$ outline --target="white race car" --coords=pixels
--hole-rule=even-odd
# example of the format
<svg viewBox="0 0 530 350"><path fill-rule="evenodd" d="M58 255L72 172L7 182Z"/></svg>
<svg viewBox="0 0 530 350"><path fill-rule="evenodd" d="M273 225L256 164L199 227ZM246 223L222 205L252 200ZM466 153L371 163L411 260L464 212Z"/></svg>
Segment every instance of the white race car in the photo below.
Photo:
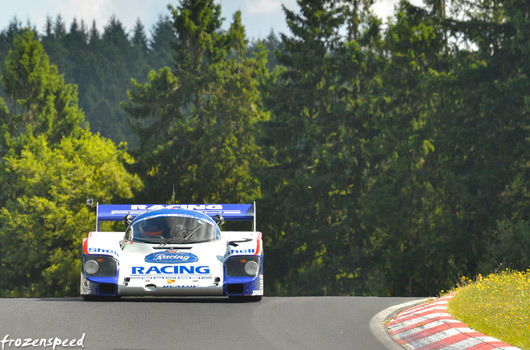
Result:
<svg viewBox="0 0 530 350"><path fill-rule="evenodd" d="M96 205L96 232L90 232L83 242L81 281L81 295L86 300L103 300L126 296L226 296L240 300L259 301L263 294L263 251L262 234L256 231L255 204L217 204L213 205ZM252 220L253 231L221 231L219 227L226 220ZM115 221L123 220L128 226L126 232L99 232L100 221Z"/></svg>

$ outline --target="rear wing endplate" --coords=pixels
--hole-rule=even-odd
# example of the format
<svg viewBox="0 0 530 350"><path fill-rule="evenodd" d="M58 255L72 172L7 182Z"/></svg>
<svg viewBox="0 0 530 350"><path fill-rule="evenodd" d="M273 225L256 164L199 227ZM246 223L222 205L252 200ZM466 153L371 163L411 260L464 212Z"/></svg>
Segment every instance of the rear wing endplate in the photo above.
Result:
<svg viewBox="0 0 530 350"><path fill-rule="evenodd" d="M146 212L161 209L185 209L200 212L213 218L217 215L221 215L226 220L253 220L253 230L256 231L256 209L255 202L252 204L175 204L171 205L163 204L96 204L96 222L98 232L100 221L121 221L127 215L131 215L133 218Z"/></svg>

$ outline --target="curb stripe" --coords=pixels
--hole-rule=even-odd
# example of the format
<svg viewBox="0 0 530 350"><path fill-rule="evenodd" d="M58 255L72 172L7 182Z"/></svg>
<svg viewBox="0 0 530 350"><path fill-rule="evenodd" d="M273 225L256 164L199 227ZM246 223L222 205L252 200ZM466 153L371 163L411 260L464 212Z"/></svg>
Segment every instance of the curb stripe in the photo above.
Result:
<svg viewBox="0 0 530 350"><path fill-rule="evenodd" d="M400 338L407 342L412 342L419 339L422 339L431 335L449 330L454 328L455 329L464 328L467 326L461 322L453 323L449 323L441 322L441 324L435 325L431 328L421 329L418 331L410 330L408 335L400 335Z"/></svg>
<svg viewBox="0 0 530 350"><path fill-rule="evenodd" d="M499 340L476 331L465 324L459 321L447 313L447 305L449 301L455 294L451 294L428 303L413 307L399 313L386 324L387 331L394 339L397 343L410 350L488 350L492 349L503 350L522 350Z"/></svg>
<svg viewBox="0 0 530 350"><path fill-rule="evenodd" d="M412 320L416 320L418 318L422 317L426 319L431 319L437 316L441 316L445 314L446 314L445 309L441 310L433 310L429 312L425 312L417 313L417 314L402 318L397 319L389 324L390 325L397 324Z"/></svg>
<svg viewBox="0 0 530 350"><path fill-rule="evenodd" d="M391 335L396 335L405 332L416 329L420 330L420 327L426 328L433 327L438 324L442 323L442 321L448 322L450 323L455 322L461 322L453 318L448 316L441 316L434 320L423 320L419 322L415 323L412 324L394 331L390 331Z"/></svg>
<svg viewBox="0 0 530 350"><path fill-rule="evenodd" d="M412 316L405 320L398 320L395 322L389 323L386 325L390 328L397 328L397 329L411 325L417 323L422 322L422 320L425 324L427 321L431 321L436 320L441 318L439 317L445 317L448 315L445 313L435 313L428 315L430 317L425 317L419 316L416 318Z"/></svg>

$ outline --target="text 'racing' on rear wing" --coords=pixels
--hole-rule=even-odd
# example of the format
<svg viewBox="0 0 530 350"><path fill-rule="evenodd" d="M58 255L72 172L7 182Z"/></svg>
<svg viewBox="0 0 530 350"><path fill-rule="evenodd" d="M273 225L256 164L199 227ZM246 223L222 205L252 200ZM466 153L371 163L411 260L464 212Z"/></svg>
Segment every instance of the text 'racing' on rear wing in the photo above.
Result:
<svg viewBox="0 0 530 350"><path fill-rule="evenodd" d="M221 215L226 220L253 220L253 230L256 231L256 207L255 202L252 204L171 204L173 205L164 204L96 204L96 231L99 231L99 225L100 221L121 221L127 215L131 215L133 218L146 212L161 209L185 209L200 212L213 218L217 215Z"/></svg>

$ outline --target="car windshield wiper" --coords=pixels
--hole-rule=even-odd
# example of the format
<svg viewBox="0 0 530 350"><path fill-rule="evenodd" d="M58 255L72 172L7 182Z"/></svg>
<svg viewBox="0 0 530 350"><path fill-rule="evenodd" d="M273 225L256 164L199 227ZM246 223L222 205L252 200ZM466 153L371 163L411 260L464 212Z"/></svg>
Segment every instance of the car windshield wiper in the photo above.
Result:
<svg viewBox="0 0 530 350"><path fill-rule="evenodd" d="M170 237L168 238L163 238L162 241L161 241L159 246L167 245L168 244L173 243L173 241L177 238L179 237Z"/></svg>
<svg viewBox="0 0 530 350"><path fill-rule="evenodd" d="M153 243L159 243L157 242L156 242L150 239L138 238L134 238L133 241L136 242Z"/></svg>
<svg viewBox="0 0 530 350"><path fill-rule="evenodd" d="M166 245L171 243L175 243L181 240L184 242L188 241L191 237L198 229L202 227L202 224L199 224L198 226L192 229L184 229L178 232L175 236L167 238L165 238L159 237L163 240L160 241L160 246ZM181 231L184 235L180 235Z"/></svg>
<svg viewBox="0 0 530 350"><path fill-rule="evenodd" d="M184 237L184 242L186 242L198 229L202 227L202 224L199 224L197 227L190 231L191 232Z"/></svg>

